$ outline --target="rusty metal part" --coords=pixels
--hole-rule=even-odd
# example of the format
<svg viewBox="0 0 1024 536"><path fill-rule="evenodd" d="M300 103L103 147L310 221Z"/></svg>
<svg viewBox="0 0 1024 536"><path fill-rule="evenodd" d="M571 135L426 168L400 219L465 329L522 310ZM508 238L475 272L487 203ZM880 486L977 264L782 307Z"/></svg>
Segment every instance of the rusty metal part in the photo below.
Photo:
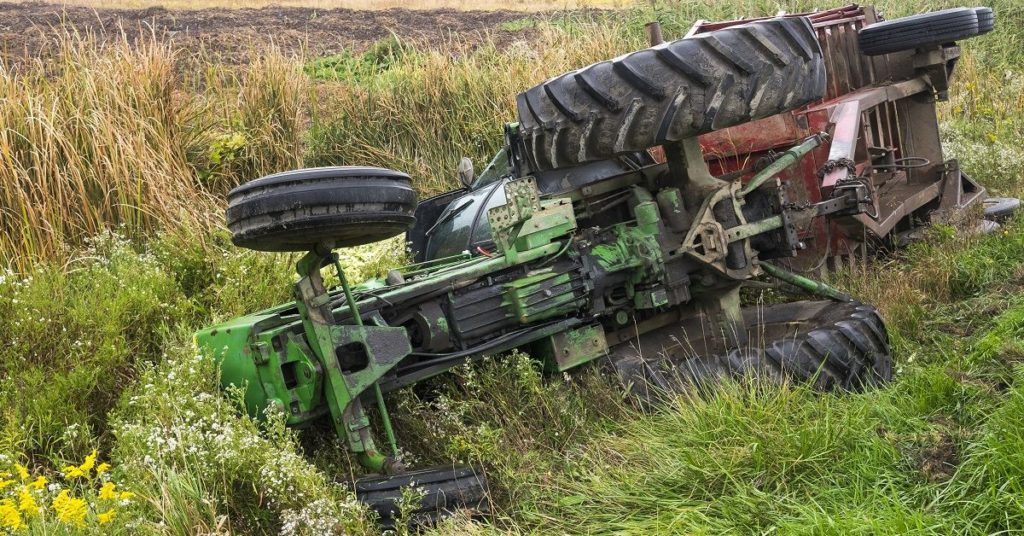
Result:
<svg viewBox="0 0 1024 536"><path fill-rule="evenodd" d="M851 5L818 12L778 16L807 16L811 21L824 55L828 75L825 98L800 109L701 136L701 146L708 158L709 168L714 176L738 176L748 181L757 162L771 159L772 154L817 131L832 132L832 142L817 149L803 163L779 176L788 186L792 200L813 203L829 197L831 190L851 177L860 177L860 186L869 189L873 201L869 213L828 223L818 223L800 231L800 238L809 245L795 264L806 268L820 264L824 256L845 258L857 252L865 253L864 238L884 239L894 232L926 222L929 210L961 210L985 199L985 189L960 171L950 172L941 147L934 102L944 99L961 49L948 46L869 57L860 53L857 42L858 31L880 21L874 7ZM743 19L719 22L697 21L687 35L698 35L757 19ZM917 159L921 166L893 166L898 161L908 162L907 158Z"/></svg>
<svg viewBox="0 0 1024 536"><path fill-rule="evenodd" d="M663 43L664 41L662 34L662 29L660 23L656 21L645 23L645 32L647 36L649 45L652 47Z"/></svg>
<svg viewBox="0 0 1024 536"><path fill-rule="evenodd" d="M837 169L845 169L847 176L854 175L856 174L855 162L848 158L838 158L840 159L826 161L821 167L816 174L819 178L823 179Z"/></svg>

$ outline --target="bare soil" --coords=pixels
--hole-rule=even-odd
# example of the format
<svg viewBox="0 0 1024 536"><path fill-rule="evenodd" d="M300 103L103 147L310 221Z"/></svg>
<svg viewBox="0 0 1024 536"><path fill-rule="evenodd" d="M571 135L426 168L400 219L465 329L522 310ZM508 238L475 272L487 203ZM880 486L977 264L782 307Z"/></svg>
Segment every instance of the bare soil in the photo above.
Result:
<svg viewBox="0 0 1024 536"><path fill-rule="evenodd" d="M928 419L940 427L932 432L923 437L918 461L921 474L928 482L937 483L944 482L951 479L961 461L959 449L951 434L955 426L951 419L940 415Z"/></svg>
<svg viewBox="0 0 1024 536"><path fill-rule="evenodd" d="M162 8L132 9L97 9L41 3L16 3L0 2L0 55L11 62L54 54L55 30L62 27L94 35L100 43L121 38L122 32L128 40L134 42L154 36L169 40L189 53L212 55L230 63L241 63L271 43L289 54L302 54L312 57L337 53L344 49L359 53L376 41L392 33L420 47L444 46L453 38L471 45L490 39L502 46L524 34L500 29L501 23L524 18L523 12L509 11L415 10L397 9L369 11L283 7L248 9L169 10Z"/></svg>

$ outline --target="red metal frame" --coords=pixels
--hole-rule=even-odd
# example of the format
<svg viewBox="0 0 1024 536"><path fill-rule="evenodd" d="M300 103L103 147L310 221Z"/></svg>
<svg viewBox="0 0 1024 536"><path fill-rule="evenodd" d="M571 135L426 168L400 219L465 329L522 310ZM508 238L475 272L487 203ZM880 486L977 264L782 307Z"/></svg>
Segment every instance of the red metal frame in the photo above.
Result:
<svg viewBox="0 0 1024 536"><path fill-rule="evenodd" d="M818 176L826 162L847 159L854 161L857 176L867 177L874 201L872 213L826 222L819 220L799 235L808 247L793 266L806 268L854 261L856 254L866 255L869 244L920 224L932 210L962 207L984 199L985 190L961 173L956 164L944 161L934 107L936 99L944 99L947 82L960 50L956 47L938 47L934 50L905 51L881 56L866 56L860 52L857 40L858 30L879 20L873 7L850 5L830 10L785 16L807 16L811 21L823 50L827 74L826 96L820 101L792 111L701 136L700 141L713 174L744 178L751 176L755 162L819 132L830 132L832 141L819 147L800 163L779 176L788 184L791 201L798 203L819 201L850 173L844 165ZM743 19L720 22L697 21L687 35L695 35L759 19ZM906 157L925 158L928 164L906 170L892 166Z"/></svg>

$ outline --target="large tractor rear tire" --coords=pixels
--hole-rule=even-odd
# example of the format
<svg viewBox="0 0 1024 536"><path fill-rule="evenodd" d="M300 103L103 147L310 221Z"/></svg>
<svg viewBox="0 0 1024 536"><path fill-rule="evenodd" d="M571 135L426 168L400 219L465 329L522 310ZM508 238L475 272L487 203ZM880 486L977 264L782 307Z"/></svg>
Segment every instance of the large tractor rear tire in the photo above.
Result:
<svg viewBox="0 0 1024 536"><path fill-rule="evenodd" d="M785 381L808 382L819 391L858 391L885 383L892 378L892 358L885 325L874 307L857 302L800 301L758 308L753 307L743 310L750 341L742 347L724 351L715 349L708 351L706 341L694 341L693 336L702 332L686 333L675 327L664 328L641 336L639 343L622 345L613 350L609 361L622 380L641 399L652 400L680 389L708 386L720 380L750 378L777 383Z"/></svg>
<svg viewBox="0 0 1024 536"><path fill-rule="evenodd" d="M530 165L537 171L566 167L636 151L781 113L824 97L826 73L820 46L808 18L792 17L758 21L677 40L598 63L555 77L518 95L517 102L520 127Z"/></svg>
<svg viewBox="0 0 1024 536"><path fill-rule="evenodd" d="M307 251L324 242L333 243L334 247L347 247L375 242L401 234L413 224L417 198L408 175L392 170L370 167L323 167L297 170L274 174L251 181L233 189L228 195L227 224L232 234L232 242L237 246L263 251Z"/></svg>

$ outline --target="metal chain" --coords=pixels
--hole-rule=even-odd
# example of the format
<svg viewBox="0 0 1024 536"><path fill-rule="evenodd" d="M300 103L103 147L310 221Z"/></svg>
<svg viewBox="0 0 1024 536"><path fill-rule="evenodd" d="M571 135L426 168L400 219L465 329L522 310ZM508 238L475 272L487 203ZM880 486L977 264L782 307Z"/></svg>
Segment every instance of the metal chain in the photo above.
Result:
<svg viewBox="0 0 1024 536"><path fill-rule="evenodd" d="M813 208L814 204L808 202L808 203L799 204L792 202L783 205L784 210L798 211L802 211L809 210Z"/></svg>
<svg viewBox="0 0 1024 536"><path fill-rule="evenodd" d="M855 162L848 158L841 158L837 159L831 159L825 162L817 172L817 177L822 180L827 174L838 168L842 167L847 169L850 175L855 175L856 171Z"/></svg>

